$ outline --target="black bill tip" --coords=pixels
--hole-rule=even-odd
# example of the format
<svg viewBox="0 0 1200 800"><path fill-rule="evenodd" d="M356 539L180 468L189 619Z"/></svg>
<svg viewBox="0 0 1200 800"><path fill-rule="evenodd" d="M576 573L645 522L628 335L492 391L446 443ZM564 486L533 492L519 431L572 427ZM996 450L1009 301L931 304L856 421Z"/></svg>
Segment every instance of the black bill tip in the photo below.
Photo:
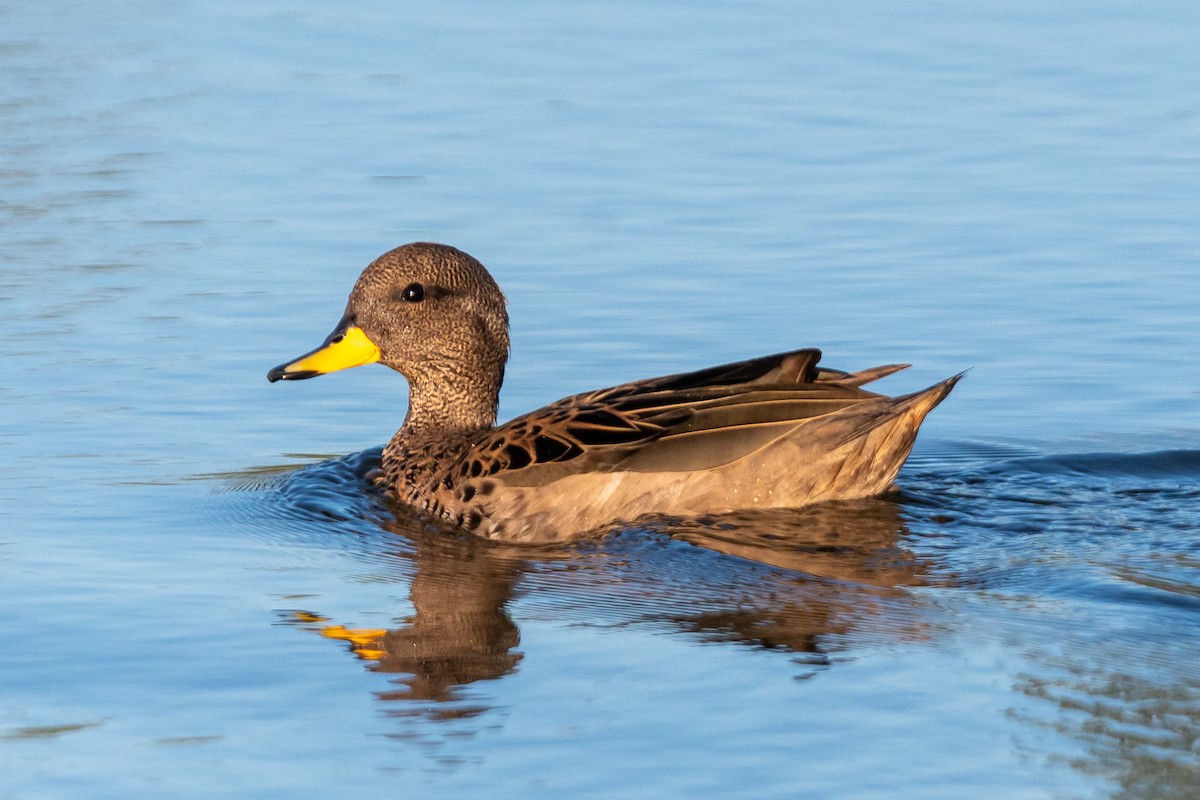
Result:
<svg viewBox="0 0 1200 800"><path fill-rule="evenodd" d="M287 364L277 366L268 371L267 376L268 381L272 383L282 380L300 380L312 378L322 373L313 370L287 371Z"/></svg>

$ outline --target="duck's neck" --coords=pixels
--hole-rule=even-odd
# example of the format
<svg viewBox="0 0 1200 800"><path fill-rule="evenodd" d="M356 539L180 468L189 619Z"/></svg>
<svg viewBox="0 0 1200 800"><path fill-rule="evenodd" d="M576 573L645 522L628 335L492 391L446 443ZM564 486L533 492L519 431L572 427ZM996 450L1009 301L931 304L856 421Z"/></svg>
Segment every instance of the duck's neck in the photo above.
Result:
<svg viewBox="0 0 1200 800"><path fill-rule="evenodd" d="M429 376L414 376L409 379L409 407L401 433L406 433L416 436L432 435L443 436L489 428L495 424L500 384L500 376L464 376L446 373Z"/></svg>

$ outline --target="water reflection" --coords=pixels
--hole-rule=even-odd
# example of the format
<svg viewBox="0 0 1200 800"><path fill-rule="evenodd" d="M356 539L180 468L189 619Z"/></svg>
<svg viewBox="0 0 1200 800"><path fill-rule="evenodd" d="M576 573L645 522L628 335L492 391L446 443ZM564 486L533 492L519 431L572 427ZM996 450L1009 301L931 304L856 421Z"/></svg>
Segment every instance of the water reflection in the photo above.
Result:
<svg viewBox="0 0 1200 800"><path fill-rule="evenodd" d="M466 700L465 688L477 682L502 678L517 670L523 658L517 617L547 608L594 625L630 624L662 626L710 641L728 642L791 653L805 678L829 664L833 654L864 638L917 639L928 636L929 614L919 614L918 601L902 588L924 584L927 566L901 545L907 531L897 503L878 499L832 504L810 509L760 511L687 520L656 519L602 533L568 547L513 546L432 530L420 521L401 517L381 524L404 544L387 549L387 557L405 562L388 571L412 575L409 590L413 613L394 629L357 629L312 610L292 613L289 621L346 643L348 651L377 672L398 674L394 689L377 693L394 714L444 720L476 716L487 706Z"/></svg>
<svg viewBox="0 0 1200 800"><path fill-rule="evenodd" d="M1117 669L1081 664L1078 659L1050 658L1044 674L1021 674L1015 688L1025 695L1055 704L1059 713L1051 720L1026 715L1022 721L1079 740L1085 747L1084 755L1070 759L1071 767L1083 773L1111 781L1120 788L1112 796L1120 798L1200 798L1200 681L1164 682L1161 677L1151 680Z"/></svg>
<svg viewBox="0 0 1200 800"><path fill-rule="evenodd" d="M656 528L676 539L698 545L723 554L812 576L852 583L888 587L920 585L925 582L928 566L900 544L908 533L899 505L891 500L877 498L826 504L798 509L748 510L725 515L685 520L666 520Z"/></svg>
<svg viewBox="0 0 1200 800"><path fill-rule="evenodd" d="M317 632L327 638L345 642L349 652L376 672L402 675L393 682L397 688L376 694L382 701L409 701L415 704L411 712L435 719L454 719L473 716L486 708L462 706L462 688L477 682L500 678L512 672L524 656L517 649L521 635L507 608L525 568L525 554L506 551L476 537L458 535L430 526L418 519L400 516L392 520L375 520L382 531L401 538L374 553L380 557L398 562L388 572L410 577L409 593L414 612L393 629L352 628L312 610L290 612L285 621ZM326 495L322 515L331 515Z"/></svg>
<svg viewBox="0 0 1200 800"><path fill-rule="evenodd" d="M391 736L438 747L461 735L503 727L502 692L486 683L504 679L536 660L564 657L545 647L521 649L521 626L536 620L577 627L634 627L698 641L773 651L795 679L807 679L896 643L927 643L930 654L966 641L1001 639L1017 664L1003 682L1032 704L1017 703L1008 716L1023 725L1014 742L1032 755L1050 753L1052 762L1120 788L1120 796L1187 797L1195 795L1200 697L1188 635L1197 595L1194 526L1195 459L1177 452L1135 456L1025 457L908 474L904 495L791 510L763 511L693 519L644 519L566 546L512 546L449 534L380 504L365 477L378 463L378 449L280 474L255 470L220 477L245 490L237 513L258 515L271 538L298 537L321 548L349 548L381 568L375 574L407 591L413 611L391 628L355 629L355 620L326 618L319 608L291 614L288 621L338 641L369 670L387 675L390 685L375 694L384 713L401 724ZM1153 541L1126 535L1129 529L1165 532ZM612 686L606 690L639 694L639 686ZM1140 614L1136 638L1123 627ZM1025 744L1043 730L1055 738ZM1065 628L1059 620L1064 608L1074 609Z"/></svg>

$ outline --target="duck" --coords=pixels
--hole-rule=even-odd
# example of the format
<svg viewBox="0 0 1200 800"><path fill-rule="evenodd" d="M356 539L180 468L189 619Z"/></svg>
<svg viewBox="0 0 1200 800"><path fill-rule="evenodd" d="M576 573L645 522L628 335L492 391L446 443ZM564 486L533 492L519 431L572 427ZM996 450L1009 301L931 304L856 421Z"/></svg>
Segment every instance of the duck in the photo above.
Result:
<svg viewBox="0 0 1200 800"><path fill-rule="evenodd" d="M416 242L389 250L366 267L354 285L339 323L318 348L268 371L268 381L299 380L377 362L401 373L408 382L408 409L402 425L383 450L378 479L391 499L435 524L506 542L560 542L644 517L693 518L752 509L796 508L822 502L863 498L891 492L925 418L954 388L962 372L920 391L892 397L861 388L910 365L891 364L849 373L820 366L821 350L805 348L677 374L639 380L566 397L497 425L498 402L510 345L506 298L489 271L473 256L446 244Z"/></svg>

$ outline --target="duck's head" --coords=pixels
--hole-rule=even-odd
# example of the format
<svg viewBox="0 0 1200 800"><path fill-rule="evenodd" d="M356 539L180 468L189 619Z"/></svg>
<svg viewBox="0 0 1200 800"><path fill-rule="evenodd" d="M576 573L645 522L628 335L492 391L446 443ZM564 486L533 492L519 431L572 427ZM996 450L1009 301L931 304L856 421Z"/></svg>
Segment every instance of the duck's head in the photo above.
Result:
<svg viewBox="0 0 1200 800"><path fill-rule="evenodd" d="M446 244L412 243L384 253L364 270L352 290L342 319L320 347L296 359L272 368L267 375L269 381L305 379L347 368L378 362L403 373L410 383L410 420L441 405L453 412L455 425L492 424L509 347L508 320L503 293L482 264L471 256Z"/></svg>

